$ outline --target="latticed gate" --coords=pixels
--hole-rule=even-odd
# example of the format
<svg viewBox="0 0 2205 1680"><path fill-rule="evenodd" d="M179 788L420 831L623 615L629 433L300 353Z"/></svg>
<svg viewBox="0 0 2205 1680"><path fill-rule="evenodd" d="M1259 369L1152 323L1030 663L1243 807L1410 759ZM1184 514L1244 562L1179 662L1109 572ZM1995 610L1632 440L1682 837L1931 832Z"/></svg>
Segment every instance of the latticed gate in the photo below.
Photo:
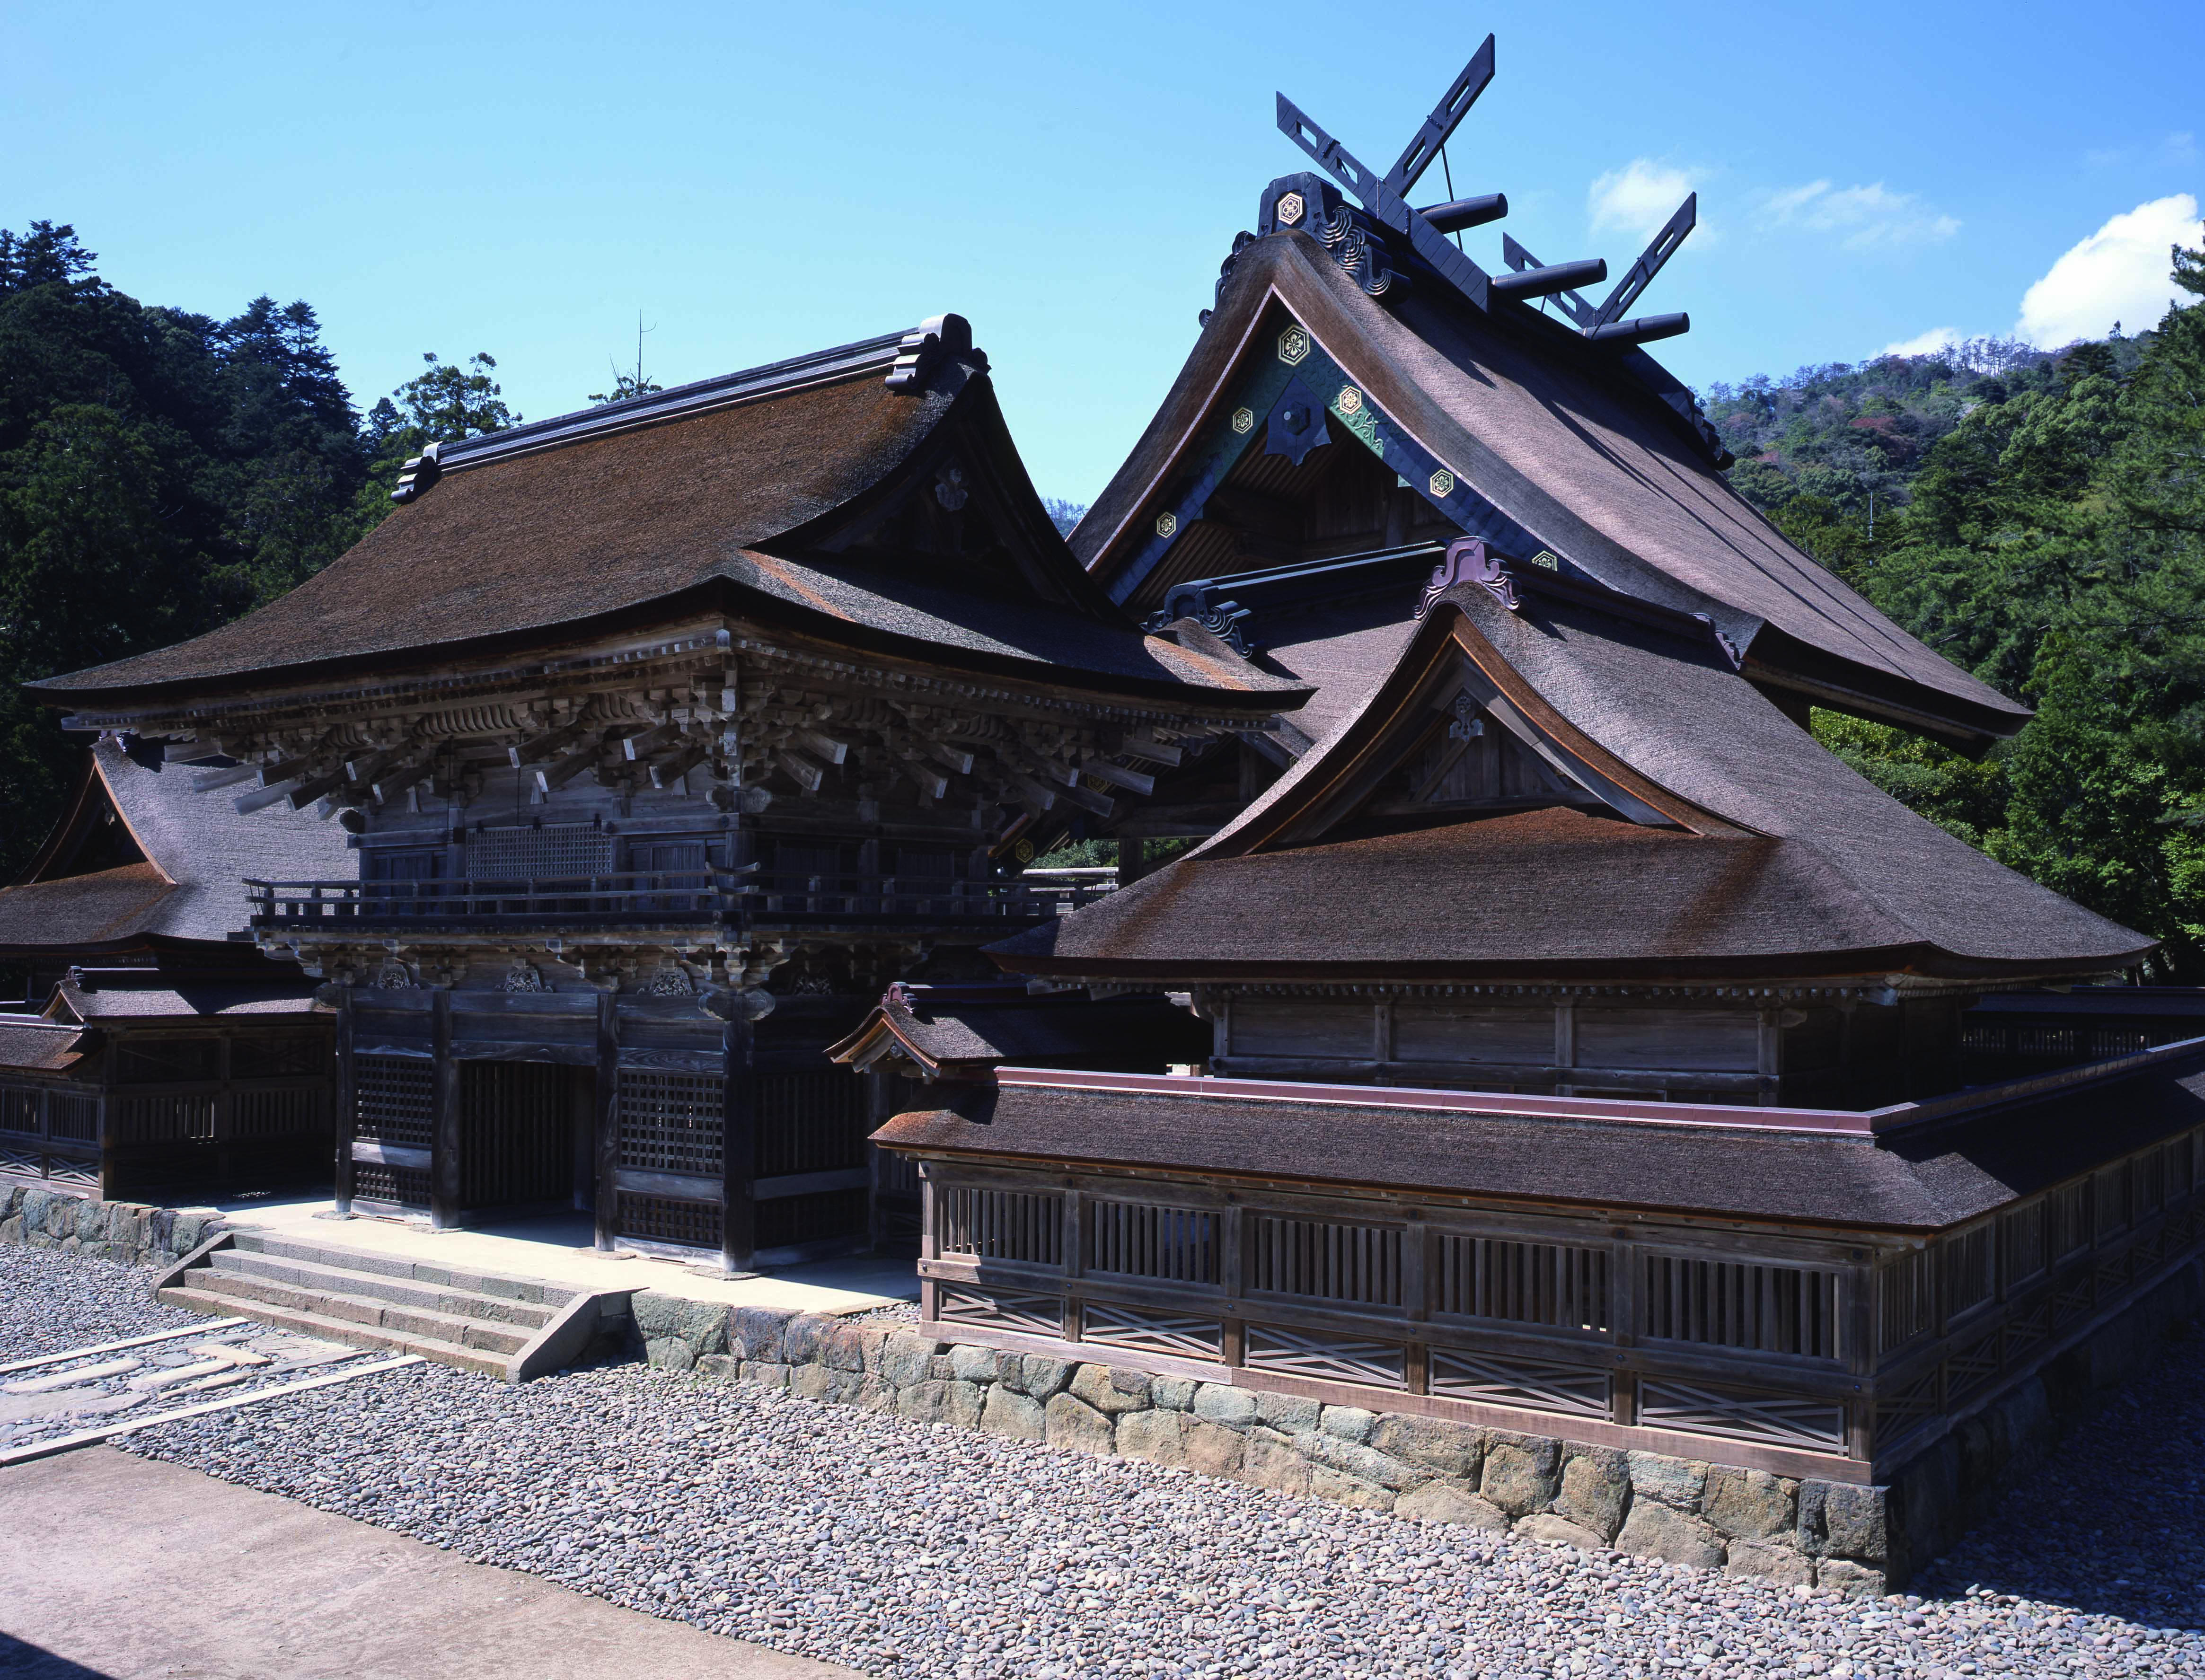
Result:
<svg viewBox="0 0 2205 1680"><path fill-rule="evenodd" d="M424 1058L362 1054L354 1062L354 1137L392 1151L419 1152L420 1166L355 1158L353 1166L354 1193L358 1198L425 1208L430 1202L431 1177L426 1162L432 1143L433 1065Z"/></svg>
<svg viewBox="0 0 2205 1680"><path fill-rule="evenodd" d="M623 1187L618 1192L617 1229L623 1237L717 1250L722 1241L722 1215L718 1193L723 1173L726 1081L721 1075L621 1069L617 1090L617 1162L622 1172L661 1174L694 1180L693 1194L675 1194L676 1184L646 1190Z"/></svg>

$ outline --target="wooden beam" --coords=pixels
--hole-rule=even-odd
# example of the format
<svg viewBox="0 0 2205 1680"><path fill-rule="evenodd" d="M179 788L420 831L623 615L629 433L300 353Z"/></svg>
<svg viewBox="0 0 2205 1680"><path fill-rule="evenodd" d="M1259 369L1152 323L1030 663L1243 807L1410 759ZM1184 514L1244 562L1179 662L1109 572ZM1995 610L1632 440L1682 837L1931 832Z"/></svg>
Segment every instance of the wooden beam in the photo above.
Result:
<svg viewBox="0 0 2205 1680"><path fill-rule="evenodd" d="M1153 795L1155 787L1154 777L1116 764L1106 759L1091 757L1083 763L1085 774L1143 796Z"/></svg>
<svg viewBox="0 0 2205 1680"><path fill-rule="evenodd" d="M602 756L605 745L602 736L587 740L564 756L538 769L535 774L538 787L544 793L563 786L597 763Z"/></svg>
<svg viewBox="0 0 2205 1680"><path fill-rule="evenodd" d="M589 732L591 725L578 721L507 749L511 766L520 768L556 757L579 740Z"/></svg>
<svg viewBox="0 0 2205 1680"><path fill-rule="evenodd" d="M631 762L645 761L667 748L674 746L681 739L685 726L678 722L667 722L646 729L638 733L624 738L621 744L622 757Z"/></svg>
<svg viewBox="0 0 2205 1680"><path fill-rule="evenodd" d="M710 749L704 744L697 744L651 762L648 767L652 787L660 789L667 788L705 759Z"/></svg>
<svg viewBox="0 0 2205 1680"><path fill-rule="evenodd" d="M618 1194L616 1178L619 1165L618 1109L618 1071L619 1054L616 998L613 991L600 991L596 1002L596 1067L593 1123L595 1191L593 1198L595 1246L601 1251L613 1250L618 1230Z"/></svg>
<svg viewBox="0 0 2205 1680"><path fill-rule="evenodd" d="M975 761L972 751L937 741L927 741L924 751L936 761L945 765L955 774L970 774Z"/></svg>
<svg viewBox="0 0 2205 1680"><path fill-rule="evenodd" d="M334 1208L339 1214L350 1214L355 1186L353 1147L357 1125L356 1072L354 1056L354 1016L351 988L346 986L340 993L336 1025L336 1112L332 1118L335 1150Z"/></svg>
<svg viewBox="0 0 2205 1680"><path fill-rule="evenodd" d="M820 766L798 753L783 750L776 751L775 757L780 767L809 793L817 793L824 781L824 771Z"/></svg>
<svg viewBox="0 0 2205 1680"><path fill-rule="evenodd" d="M848 750L846 744L815 731L807 729L797 729L791 732L790 739L793 744L823 759L829 764L839 766L845 762Z"/></svg>
<svg viewBox="0 0 2205 1680"><path fill-rule="evenodd" d="M1120 744L1120 754L1176 768L1181 763L1185 755L1180 746L1166 744L1144 734L1126 737Z"/></svg>
<svg viewBox="0 0 2205 1680"><path fill-rule="evenodd" d="M453 1054L452 993L441 987L432 993L432 1040L431 1220L432 1229L453 1229L458 1226L461 1192L460 1065Z"/></svg>
<svg viewBox="0 0 2205 1680"><path fill-rule="evenodd" d="M415 763L388 769L376 776L371 784L371 792L377 802L384 802L431 775L434 769L434 754L428 754Z"/></svg>
<svg viewBox="0 0 2205 1680"><path fill-rule="evenodd" d="M724 1092L722 1216L722 1262L728 1272L748 1270L756 1250L756 1189L758 1143L758 1083L755 1067L755 1027L737 1011L738 1018L727 1024L723 1031Z"/></svg>
<svg viewBox="0 0 2205 1680"><path fill-rule="evenodd" d="M251 814L288 798L296 783L288 781L279 784L237 797L234 801L235 809L241 815Z"/></svg>
<svg viewBox="0 0 2205 1680"><path fill-rule="evenodd" d="M205 769L196 772L193 779L193 792L205 793L258 778L260 767L250 764L240 764L232 767Z"/></svg>

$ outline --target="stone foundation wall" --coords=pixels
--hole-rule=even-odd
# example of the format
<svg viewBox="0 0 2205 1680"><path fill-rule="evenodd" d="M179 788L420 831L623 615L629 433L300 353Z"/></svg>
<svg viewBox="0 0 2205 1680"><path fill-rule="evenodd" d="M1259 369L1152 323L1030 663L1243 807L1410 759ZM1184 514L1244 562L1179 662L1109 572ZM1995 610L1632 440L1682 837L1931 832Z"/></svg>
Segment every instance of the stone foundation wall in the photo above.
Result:
<svg viewBox="0 0 2205 1680"><path fill-rule="evenodd" d="M645 1291L633 1298L634 1324L651 1365L786 1388L809 1398L1095 1453L1121 1456L1370 1509L1869 1596L1890 1591L1982 1519L2012 1484L2041 1462L2066 1428L2146 1368L2205 1303L2205 1267L2192 1262L2117 1320L1962 1422L1881 1487L1784 1478L1769 1473L1415 1416L1354 1408L1115 1366L936 1340L906 1329L765 1308L728 1309Z"/></svg>
<svg viewBox="0 0 2205 1680"><path fill-rule="evenodd" d="M190 1212L140 1203L84 1198L32 1186L0 1183L0 1243L82 1252L129 1263L172 1264L226 1226L222 1215L208 1211Z"/></svg>

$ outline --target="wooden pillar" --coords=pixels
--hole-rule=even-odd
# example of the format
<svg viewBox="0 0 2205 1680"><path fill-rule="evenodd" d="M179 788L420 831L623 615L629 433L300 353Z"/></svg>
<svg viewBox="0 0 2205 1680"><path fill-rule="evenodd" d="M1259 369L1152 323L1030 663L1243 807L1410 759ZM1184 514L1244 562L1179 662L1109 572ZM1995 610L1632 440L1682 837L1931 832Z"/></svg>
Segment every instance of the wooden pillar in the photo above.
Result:
<svg viewBox="0 0 2205 1680"><path fill-rule="evenodd" d="M748 1270L756 1251L756 1168L758 1148L758 1095L755 1066L755 1027L750 1021L740 1019L728 1023L723 1034L724 1107L722 1202L722 1266L730 1272Z"/></svg>
<svg viewBox="0 0 2205 1680"><path fill-rule="evenodd" d="M460 1069L453 1054L452 995L448 987L432 992L433 1049L431 1113L431 1221L434 1229L455 1229L459 1223L461 1185Z"/></svg>
<svg viewBox="0 0 2205 1680"><path fill-rule="evenodd" d="M617 996L609 988L599 993L597 1004L596 1039L596 1068L593 1127L596 1195L594 1215L596 1248L605 1252L614 1250L618 1232L617 1173L619 1162Z"/></svg>
<svg viewBox="0 0 2205 1680"><path fill-rule="evenodd" d="M350 988L346 988L340 998L336 1024L336 1111L331 1119L334 1139L334 1208L339 1214L350 1214L356 1184L353 1150L357 1123L357 1095L355 1053L355 1017Z"/></svg>

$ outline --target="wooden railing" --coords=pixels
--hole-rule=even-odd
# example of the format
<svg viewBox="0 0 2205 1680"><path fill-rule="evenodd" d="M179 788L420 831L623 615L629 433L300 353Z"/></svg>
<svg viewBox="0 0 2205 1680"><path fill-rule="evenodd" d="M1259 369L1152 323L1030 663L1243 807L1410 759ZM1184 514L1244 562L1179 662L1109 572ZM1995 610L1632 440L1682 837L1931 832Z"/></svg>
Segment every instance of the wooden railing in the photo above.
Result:
<svg viewBox="0 0 2205 1680"><path fill-rule="evenodd" d="M372 925L465 924L489 928L692 924L734 921L791 925L927 924L982 918L1007 922L1043 921L1079 907L1111 889L1108 882L1030 884L1016 880L967 880L951 877L770 871L746 870L633 871L527 878L382 881L246 881L253 924L257 930L297 933L316 923Z"/></svg>
<svg viewBox="0 0 2205 1680"><path fill-rule="evenodd" d="M1615 1429L1716 1437L1783 1474L1813 1458L1903 1462L1954 1415L2020 1380L2059 1347L2121 1309L2205 1241L2205 1128L2156 1144L1925 1244L1898 1235L1727 1232L1384 1199L1229 1188L1187 1178L1132 1179L929 1163L921 1272L926 1318L1006 1345L1061 1345L1184 1375L1226 1366L1345 1404L1380 1405L1345 1391L1373 1389L1471 1403L1507 1428L1555 1414Z"/></svg>

